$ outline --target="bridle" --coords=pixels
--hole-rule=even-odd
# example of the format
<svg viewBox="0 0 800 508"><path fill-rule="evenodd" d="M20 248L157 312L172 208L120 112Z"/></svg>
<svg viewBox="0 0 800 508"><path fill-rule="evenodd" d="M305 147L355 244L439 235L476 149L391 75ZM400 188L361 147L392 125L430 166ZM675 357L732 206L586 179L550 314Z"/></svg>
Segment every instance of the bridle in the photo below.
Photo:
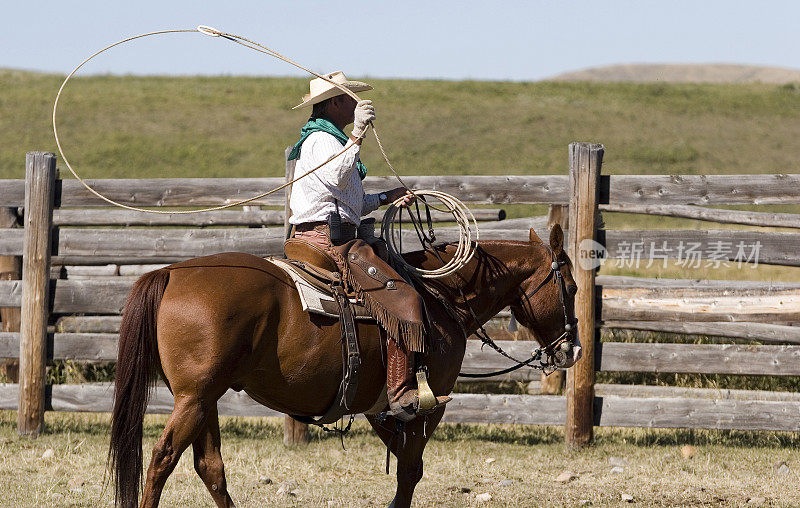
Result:
<svg viewBox="0 0 800 508"><path fill-rule="evenodd" d="M521 298L527 303L532 312L532 306L530 300L535 294L551 280L557 285L560 303L562 307L564 322L563 332L554 340L544 347L538 350L547 355L549 363L556 367L564 366L568 358L567 354L572 351L575 346L575 342L572 338L572 331L579 321L575 318L570 319L566 303L566 284L560 268L568 263L565 261L558 261L552 249L543 243L551 258L551 268L546 277L531 291L524 293ZM531 319L535 321L531 312Z"/></svg>
<svg viewBox="0 0 800 508"><path fill-rule="evenodd" d="M564 322L563 332L554 340L544 347L535 349L531 354L531 358L523 361L514 358L505 352L488 334L483 326L479 324L479 330L474 333L484 344L489 346L503 356L517 363L517 365L496 372L477 374L460 372L459 377L476 378L491 377L508 373L525 366L542 370L547 375L548 375L567 363L568 355L575 347L575 342L572 337L572 331L577 323L576 317L570 320L565 298L566 290L566 284L560 270L562 266L566 265L567 261L558 261L552 249L547 244L542 244L547 250L550 255L551 261L550 270L543 280L532 290L524 293L520 298L528 303L529 309L533 309L530 299L551 280L558 286L560 302L563 310ZM467 308L475 321L479 322L475 313L464 297ZM535 321L531 312L531 319Z"/></svg>

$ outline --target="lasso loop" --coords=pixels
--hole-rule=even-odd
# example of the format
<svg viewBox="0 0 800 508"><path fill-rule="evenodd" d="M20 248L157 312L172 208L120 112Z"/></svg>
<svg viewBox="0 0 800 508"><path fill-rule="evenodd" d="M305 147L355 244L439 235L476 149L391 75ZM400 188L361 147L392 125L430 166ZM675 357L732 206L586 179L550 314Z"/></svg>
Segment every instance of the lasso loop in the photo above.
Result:
<svg viewBox="0 0 800 508"><path fill-rule="evenodd" d="M391 204L385 213L381 228L381 236L386 242L389 254L394 261L402 266L409 272L423 278L438 278L445 277L453 273L470 261L474 254L479 235L477 221L469 208L462 202L453 196L439 191L429 190L418 190L416 196L429 196L437 199L442 202L453 215L459 229L459 240L452 258L439 268L431 270L422 269L409 264L404 260L396 244L398 234L402 236L402 230L396 233L394 229L397 214L403 212L400 204L404 198L400 198ZM473 239L471 227L475 227L475 234ZM427 199L425 201L426 206L430 206Z"/></svg>
<svg viewBox="0 0 800 508"><path fill-rule="evenodd" d="M350 146L345 146L341 151L308 172L271 190L250 198L212 207L189 210L167 211L141 208L124 204L111 199L96 191L79 176L70 163L63 150L58 133L57 124L57 109L62 92L73 75L93 58L112 48L140 38L173 33L186 33L197 32L207 36L223 38L258 52L266 54L285 62L331 84L356 101L361 101L357 94L329 78L303 66L279 53L265 46L241 36L220 31L210 26L201 25L194 29L182 29L164 30L145 33L121 40L105 47L86 58L68 74L59 89L54 102L52 119L54 136L60 156L71 173L89 192L105 202L118 207L139 212L163 214L189 214L220 210L243 205L258 200L283 189L314 172L343 154ZM415 191L406 185L391 163L382 144L374 124L370 124L379 149L388 167L403 187L419 198L425 195L437 197L447 207L443 209L428 205L437 210L452 213L462 232L458 247L459 258L464 264L471 258L474 247L466 214L472 215L468 208L452 196L436 191ZM451 263L434 273L442 270L443 275L430 274L421 276L433 277L446 275L453 272ZM397 201L390 209L393 218L398 206ZM477 241L477 225L475 221L476 235ZM467 224L465 229L462 224ZM386 243L391 243L389 238Z"/></svg>

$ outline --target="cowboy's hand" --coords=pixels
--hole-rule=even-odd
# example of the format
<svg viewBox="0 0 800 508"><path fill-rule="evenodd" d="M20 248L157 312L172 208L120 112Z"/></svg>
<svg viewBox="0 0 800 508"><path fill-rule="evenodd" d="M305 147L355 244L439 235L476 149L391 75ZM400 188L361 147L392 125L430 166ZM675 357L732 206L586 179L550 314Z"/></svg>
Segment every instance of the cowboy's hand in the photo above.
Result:
<svg viewBox="0 0 800 508"><path fill-rule="evenodd" d="M354 138L360 139L364 137L365 135L368 124L376 118L374 106L372 105L372 101L368 100L363 100L358 102L354 113L354 124L352 134Z"/></svg>
<svg viewBox="0 0 800 508"><path fill-rule="evenodd" d="M398 206L409 206L415 202L416 196L410 191L403 187L398 187L386 193L388 203L393 203L402 197L402 201L398 203Z"/></svg>

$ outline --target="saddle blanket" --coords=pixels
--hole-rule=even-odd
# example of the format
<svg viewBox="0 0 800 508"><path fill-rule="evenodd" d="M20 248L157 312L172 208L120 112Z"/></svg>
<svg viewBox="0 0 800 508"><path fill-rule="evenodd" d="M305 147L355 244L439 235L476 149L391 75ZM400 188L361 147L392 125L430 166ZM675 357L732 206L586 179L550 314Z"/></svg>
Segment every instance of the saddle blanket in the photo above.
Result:
<svg viewBox="0 0 800 508"><path fill-rule="evenodd" d="M325 291L314 285L306 279L306 275L297 266L282 259L269 257L265 259L285 271L294 282L304 310L310 313L336 318L340 317L338 306L330 291ZM356 320L376 322L374 318L368 313L363 305L356 299L350 297L350 302Z"/></svg>

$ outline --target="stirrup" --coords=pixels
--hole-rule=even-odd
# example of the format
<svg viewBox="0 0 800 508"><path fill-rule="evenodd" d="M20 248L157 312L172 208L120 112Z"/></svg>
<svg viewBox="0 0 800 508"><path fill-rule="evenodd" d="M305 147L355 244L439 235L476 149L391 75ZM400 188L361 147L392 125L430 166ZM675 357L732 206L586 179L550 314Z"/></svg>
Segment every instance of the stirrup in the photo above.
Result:
<svg viewBox="0 0 800 508"><path fill-rule="evenodd" d="M402 405L400 402L396 402L393 408L391 401L389 409L381 414L381 417L391 416L403 422L409 422L418 416L432 413L452 400L450 396L443 396L433 397L434 404L431 408L424 409L420 407L420 400L418 395L418 391L415 389L408 394L414 393L413 402Z"/></svg>
<svg viewBox="0 0 800 508"><path fill-rule="evenodd" d="M418 406L420 412L427 412L433 410L437 405L437 398L432 391L428 383L427 376L427 369L423 366L416 371L416 378L418 389Z"/></svg>

